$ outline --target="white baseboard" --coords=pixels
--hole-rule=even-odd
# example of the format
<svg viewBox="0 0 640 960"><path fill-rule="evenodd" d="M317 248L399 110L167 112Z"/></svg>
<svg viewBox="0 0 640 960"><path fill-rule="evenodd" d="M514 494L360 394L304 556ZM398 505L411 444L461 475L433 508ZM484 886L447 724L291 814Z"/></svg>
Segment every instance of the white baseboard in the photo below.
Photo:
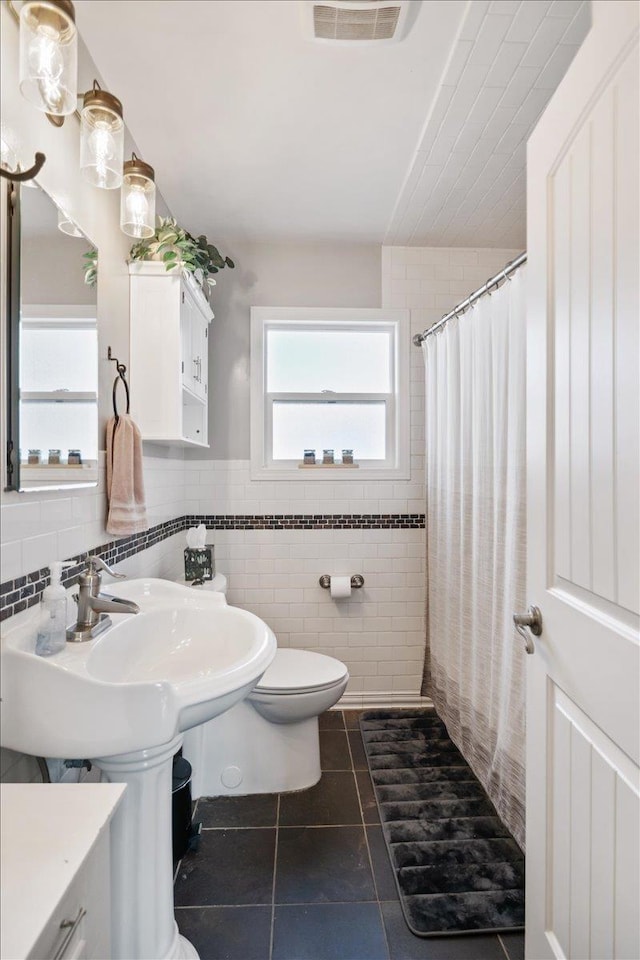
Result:
<svg viewBox="0 0 640 960"><path fill-rule="evenodd" d="M425 708L432 707L433 703L431 699L412 692L396 691L392 692L345 693L333 709L365 709L388 708L407 708L418 707Z"/></svg>

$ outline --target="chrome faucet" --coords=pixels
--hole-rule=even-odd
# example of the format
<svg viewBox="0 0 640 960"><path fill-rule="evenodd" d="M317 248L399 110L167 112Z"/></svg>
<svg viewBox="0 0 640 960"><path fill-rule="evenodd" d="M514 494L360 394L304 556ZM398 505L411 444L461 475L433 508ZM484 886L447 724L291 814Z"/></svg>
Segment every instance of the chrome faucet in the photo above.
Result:
<svg viewBox="0 0 640 960"><path fill-rule="evenodd" d="M112 624L109 613L139 613L139 607L134 602L105 595L100 593L102 578L100 571L105 571L116 579L125 579L125 575L115 572L99 557L89 556L86 570L79 578L79 591L77 597L78 610L77 621L67 631L67 641L80 642L92 639Z"/></svg>

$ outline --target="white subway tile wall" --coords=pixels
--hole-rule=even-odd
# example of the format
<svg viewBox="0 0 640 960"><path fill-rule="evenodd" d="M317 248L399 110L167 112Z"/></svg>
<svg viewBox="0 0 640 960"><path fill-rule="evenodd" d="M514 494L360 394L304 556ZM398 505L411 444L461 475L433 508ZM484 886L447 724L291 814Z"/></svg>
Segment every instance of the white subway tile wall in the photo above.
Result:
<svg viewBox="0 0 640 960"><path fill-rule="evenodd" d="M99 463L99 479L97 487L67 491L45 491L24 493L3 492L0 510L1 540L0 581L2 583L48 565L51 560L67 558L114 539L105 531L106 513L105 488L105 457L101 452ZM145 487L149 526L184 515L185 473L183 459L144 456ZM165 547L164 543L156 546Z"/></svg>
<svg viewBox="0 0 640 960"><path fill-rule="evenodd" d="M208 538L215 543L216 568L229 577L229 602L254 612L269 624L276 634L279 646L313 650L344 660L350 672L348 695L381 693L402 700L419 694L424 646L424 570L425 556L424 529L389 529L212 531ZM363 574L365 587L353 590L350 599L337 601L317 583L321 574L336 575ZM248 474L249 463L212 462L210 472L199 471L202 490L224 488L223 477ZM324 493L323 513L406 512L402 506L389 511L373 509L367 500L345 501L339 512ZM284 491L273 514L320 512L306 507L303 500L286 500ZM250 512L236 499L226 501L223 513L244 514ZM198 500L197 512L207 512L208 497Z"/></svg>

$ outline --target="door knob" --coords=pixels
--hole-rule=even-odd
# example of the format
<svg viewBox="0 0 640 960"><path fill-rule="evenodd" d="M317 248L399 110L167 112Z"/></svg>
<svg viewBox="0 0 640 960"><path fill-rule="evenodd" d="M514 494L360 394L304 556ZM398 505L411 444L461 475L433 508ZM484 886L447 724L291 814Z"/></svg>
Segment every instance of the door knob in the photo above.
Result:
<svg viewBox="0 0 640 960"><path fill-rule="evenodd" d="M542 615L540 610L537 606L531 605L526 613L513 615L513 621L517 631L524 640L526 653L532 655L535 651L535 646L530 635L539 636L542 634Z"/></svg>

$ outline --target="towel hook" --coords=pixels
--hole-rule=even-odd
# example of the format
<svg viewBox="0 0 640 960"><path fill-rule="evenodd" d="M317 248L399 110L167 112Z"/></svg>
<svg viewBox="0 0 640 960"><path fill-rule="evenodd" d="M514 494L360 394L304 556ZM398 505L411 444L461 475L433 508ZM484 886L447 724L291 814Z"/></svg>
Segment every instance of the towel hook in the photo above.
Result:
<svg viewBox="0 0 640 960"><path fill-rule="evenodd" d="M116 357L112 356L111 346L108 346L108 360L116 363L117 375L114 381L112 393L112 399L114 415L116 423L118 422L120 417L117 406L117 390L118 382L122 381L125 390L126 398L126 414L130 413L130 395L129 386L125 377L126 371L126 366L122 363Z"/></svg>

